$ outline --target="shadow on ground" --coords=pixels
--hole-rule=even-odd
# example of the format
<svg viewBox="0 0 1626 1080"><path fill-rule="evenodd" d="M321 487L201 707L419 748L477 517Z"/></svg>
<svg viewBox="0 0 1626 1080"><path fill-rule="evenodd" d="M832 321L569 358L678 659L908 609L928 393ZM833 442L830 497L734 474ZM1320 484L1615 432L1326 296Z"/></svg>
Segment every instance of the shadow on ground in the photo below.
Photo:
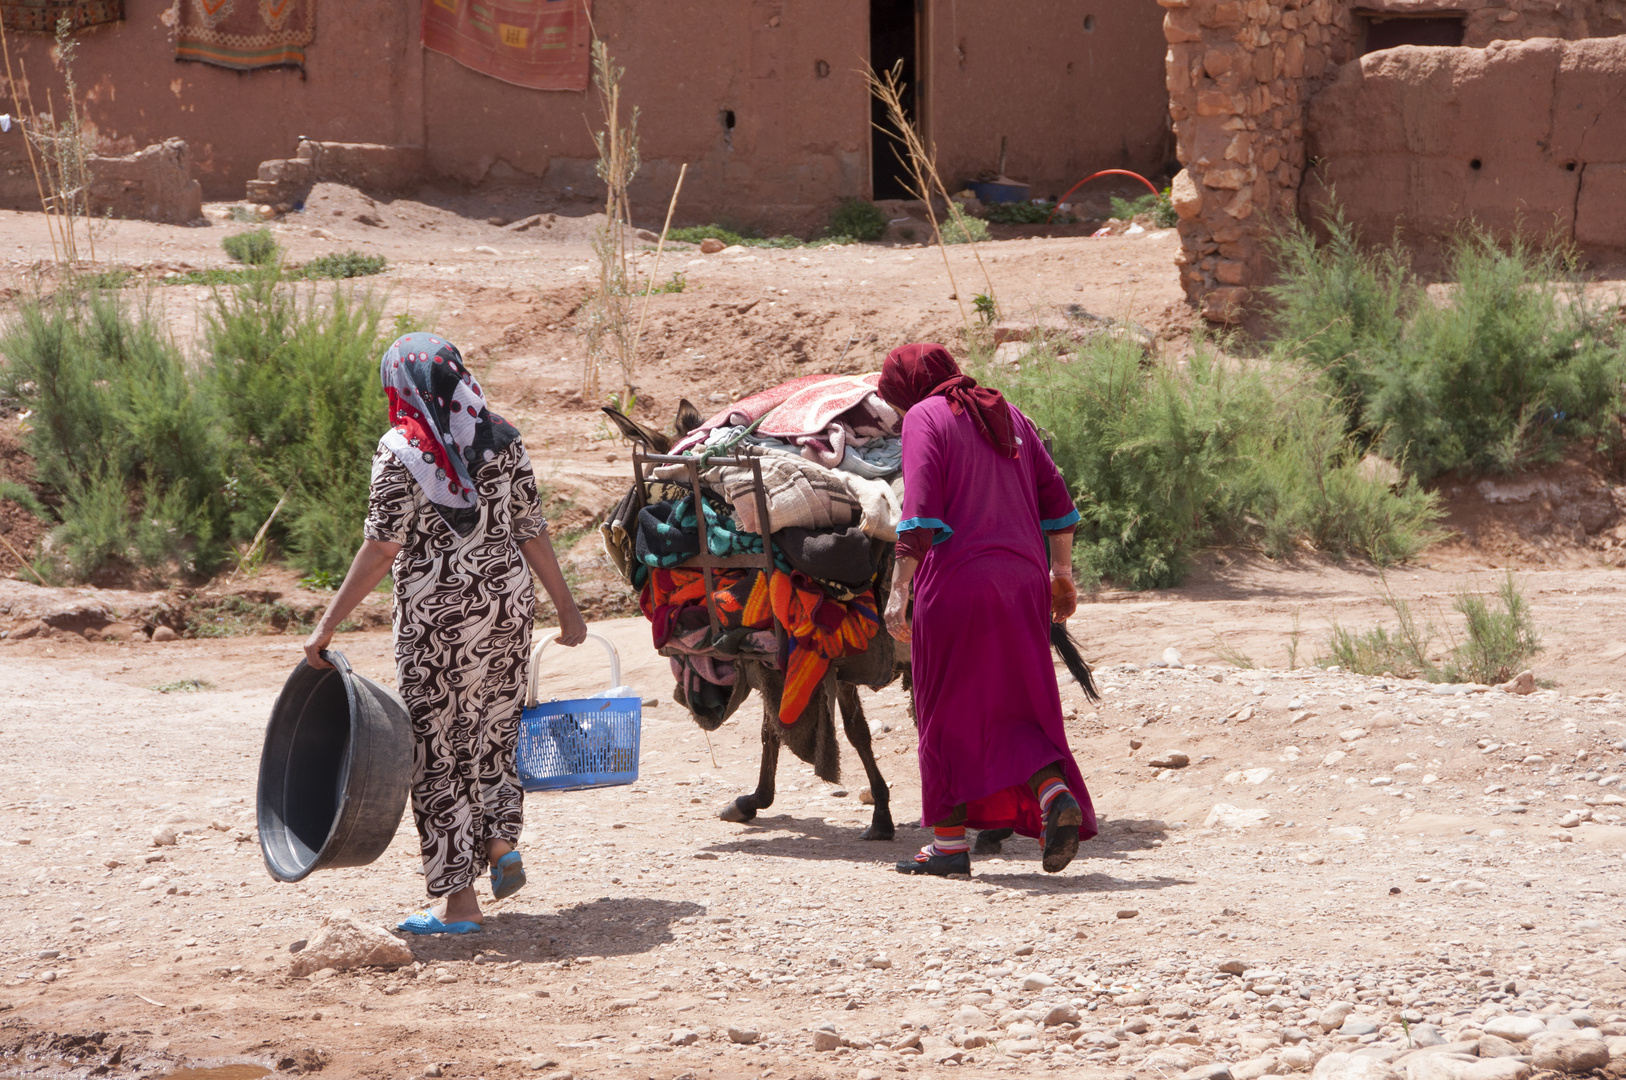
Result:
<svg viewBox="0 0 1626 1080"><path fill-rule="evenodd" d="M606 957L638 954L672 941L671 924L684 917L704 915L707 909L697 903L633 896L603 897L548 913L500 912L487 918L483 932L474 935L416 938L409 942L417 959L424 961L464 959L474 952L482 952L492 964L516 960L531 962L550 961L567 956L591 956Z"/></svg>

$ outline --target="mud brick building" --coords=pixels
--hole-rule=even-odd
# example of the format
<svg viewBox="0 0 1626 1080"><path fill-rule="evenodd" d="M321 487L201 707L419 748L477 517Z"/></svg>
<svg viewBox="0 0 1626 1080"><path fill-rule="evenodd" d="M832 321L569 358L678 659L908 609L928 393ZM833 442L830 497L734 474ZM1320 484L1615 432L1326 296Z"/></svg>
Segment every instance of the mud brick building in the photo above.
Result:
<svg viewBox="0 0 1626 1080"><path fill-rule="evenodd" d="M1270 273L1266 241L1276 227L1295 216L1317 220L1333 195L1367 239L1385 241L1396 229L1426 259L1436 242L1472 219L1498 233L1570 239L1596 259L1626 254L1626 35L1626 3L1611 0L1160 0L1165 13L1167 83L1181 169L1174 186L1182 240L1181 273L1187 293L1212 320L1238 319Z"/></svg>
<svg viewBox="0 0 1626 1080"><path fill-rule="evenodd" d="M1173 161L1162 67L1161 10L1149 0L698 0L680 4L633 0L596 0L593 21L626 73L623 99L641 109L642 168L633 191L634 207L660 214L682 163L690 166L680 213L687 222L721 219L775 229L819 226L842 196L897 197L895 161L871 130L871 100L859 71L866 59L880 69L904 61L919 120L938 147L945 176L951 183L995 166L1004 140L1009 174L1033 183L1035 195L1057 194L1092 170L1116 166L1155 174ZM173 0L125 0L123 21L79 32L78 76L102 154L127 154L176 136L185 140L205 199L241 198L263 161L291 158L300 139L394 148L378 158L398 173L404 162L427 182L476 186L509 182L579 199L598 190L589 125L599 120L592 92L537 91L491 79L420 43L420 0L320 0L304 67L239 72L175 59ZM45 35L11 34L12 55L26 63L36 103L62 93Z"/></svg>

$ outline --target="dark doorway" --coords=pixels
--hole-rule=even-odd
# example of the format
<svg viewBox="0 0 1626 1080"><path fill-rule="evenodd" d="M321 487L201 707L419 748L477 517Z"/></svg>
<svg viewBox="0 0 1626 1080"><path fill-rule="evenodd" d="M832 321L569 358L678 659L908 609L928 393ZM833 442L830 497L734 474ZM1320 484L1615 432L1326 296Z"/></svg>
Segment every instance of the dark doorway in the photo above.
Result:
<svg viewBox="0 0 1626 1080"><path fill-rule="evenodd" d="M1452 12L1433 12L1425 15L1395 17L1361 13L1364 30L1363 54L1404 45L1457 47L1463 44L1465 27L1463 14Z"/></svg>
<svg viewBox="0 0 1626 1080"><path fill-rule="evenodd" d="M911 121L918 123L917 0L870 0L870 64L879 76L901 62L904 107ZM906 184L908 174L900 156L904 148L888 122L886 109L879 99L871 96L872 128L872 189L874 199L898 199L911 197Z"/></svg>

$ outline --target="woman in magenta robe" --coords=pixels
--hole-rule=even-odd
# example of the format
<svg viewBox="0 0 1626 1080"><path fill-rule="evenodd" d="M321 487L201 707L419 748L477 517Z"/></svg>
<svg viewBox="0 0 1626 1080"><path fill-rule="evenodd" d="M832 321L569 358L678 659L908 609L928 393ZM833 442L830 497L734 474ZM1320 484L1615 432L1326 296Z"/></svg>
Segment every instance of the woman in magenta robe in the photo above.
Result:
<svg viewBox="0 0 1626 1080"><path fill-rule="evenodd" d="M879 395L903 415L904 504L887 624L894 638L910 643L923 791L923 824L934 827L934 841L897 870L942 876L971 870L966 828L1011 830L1043 840L1043 868L1057 873L1073 859L1080 840L1095 836L1095 812L1067 742L1049 640L1049 622L1065 622L1078 601L1071 575L1071 543L1079 513L1031 421L997 392L964 375L941 344L913 344L893 350L883 366Z"/></svg>

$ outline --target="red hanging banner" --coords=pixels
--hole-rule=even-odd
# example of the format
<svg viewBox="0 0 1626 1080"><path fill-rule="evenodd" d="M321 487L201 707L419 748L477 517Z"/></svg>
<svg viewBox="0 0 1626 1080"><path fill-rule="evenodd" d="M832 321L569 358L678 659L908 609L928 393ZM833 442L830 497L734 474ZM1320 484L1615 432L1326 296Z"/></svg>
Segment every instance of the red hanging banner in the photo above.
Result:
<svg viewBox="0 0 1626 1080"><path fill-rule="evenodd" d="M422 42L426 47L449 55L467 67L503 81L532 89L584 91L590 82L590 32L586 0L422 0Z"/></svg>

